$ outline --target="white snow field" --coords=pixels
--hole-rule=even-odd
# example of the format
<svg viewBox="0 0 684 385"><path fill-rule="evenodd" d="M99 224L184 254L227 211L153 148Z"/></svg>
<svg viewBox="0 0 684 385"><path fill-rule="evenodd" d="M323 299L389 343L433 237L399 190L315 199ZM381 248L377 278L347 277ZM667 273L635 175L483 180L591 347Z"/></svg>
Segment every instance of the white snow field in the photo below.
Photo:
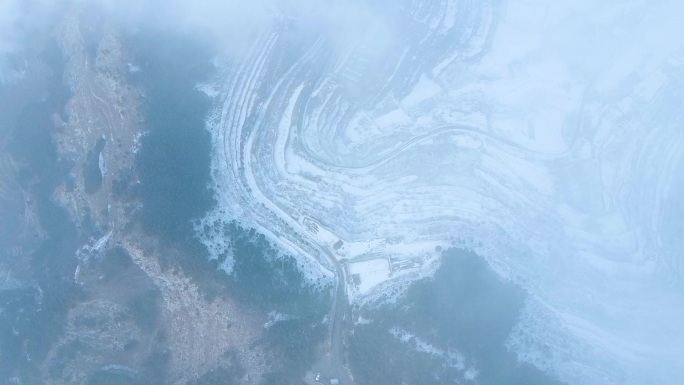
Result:
<svg viewBox="0 0 684 385"><path fill-rule="evenodd" d="M222 75L210 89L217 107L207 122L213 138L213 182L220 199L217 209L204 218L203 225L233 220L260 230L314 274L332 275L331 255L359 275L360 285L348 278L350 300L364 303L400 284L433 272L438 251L456 243L474 248L503 277L521 284L531 295L508 344L520 357L572 384L684 384L684 158L684 2L679 0L573 1L424 0L330 1L341 9L353 5L354 12L289 12L277 8L245 51L216 61ZM204 241L216 256L229 247L220 233L203 233Z"/></svg>

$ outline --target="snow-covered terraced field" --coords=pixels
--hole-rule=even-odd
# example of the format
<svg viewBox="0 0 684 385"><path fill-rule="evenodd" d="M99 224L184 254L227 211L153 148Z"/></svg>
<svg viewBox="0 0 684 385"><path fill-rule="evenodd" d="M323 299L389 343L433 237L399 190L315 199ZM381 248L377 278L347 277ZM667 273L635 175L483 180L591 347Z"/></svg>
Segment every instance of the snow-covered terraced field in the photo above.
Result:
<svg viewBox="0 0 684 385"><path fill-rule="evenodd" d="M368 273L375 286L348 284L352 300L363 302L402 280L430 273L439 250L457 242L474 248L500 274L521 284L531 297L509 343L518 356L575 384L669 384L671 378L684 378L684 286L682 282L684 223L684 29L680 22L684 4L678 0L589 1L395 0L354 2L354 12L328 12L313 20L295 12L275 14L245 51L216 61L222 76L210 87L217 106L208 123L214 140L213 181L221 202L203 222L210 225L233 219L263 232L286 251L301 258L304 268L330 277L334 270L328 255L350 263L363 280L362 267L390 262L391 270L406 274ZM202 234L216 256L229 249L218 231Z"/></svg>

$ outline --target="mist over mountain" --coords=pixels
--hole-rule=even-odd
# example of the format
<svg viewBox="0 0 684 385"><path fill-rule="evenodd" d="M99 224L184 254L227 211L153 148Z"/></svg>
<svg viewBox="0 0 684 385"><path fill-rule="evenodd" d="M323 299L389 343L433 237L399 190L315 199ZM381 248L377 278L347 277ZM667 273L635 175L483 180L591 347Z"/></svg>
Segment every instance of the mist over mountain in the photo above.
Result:
<svg viewBox="0 0 684 385"><path fill-rule="evenodd" d="M684 381L683 189L684 117L681 112L684 53L683 5L676 1L377 0L212 0L199 3L184 0L4 0L0 4L0 382L14 384L380 384L671 385Z"/></svg>

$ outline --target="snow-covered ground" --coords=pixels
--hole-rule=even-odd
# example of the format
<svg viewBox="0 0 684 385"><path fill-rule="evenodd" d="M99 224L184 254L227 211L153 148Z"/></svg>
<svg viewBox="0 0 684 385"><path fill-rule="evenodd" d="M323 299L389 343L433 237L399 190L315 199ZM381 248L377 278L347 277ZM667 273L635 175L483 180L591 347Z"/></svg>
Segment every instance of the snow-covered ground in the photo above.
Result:
<svg viewBox="0 0 684 385"><path fill-rule="evenodd" d="M387 280L391 277L390 261L386 258L375 258L373 259L349 263L347 268L349 274L352 278L351 284L357 289L359 294L366 294L375 286Z"/></svg>
<svg viewBox="0 0 684 385"><path fill-rule="evenodd" d="M684 93L684 28L680 22L684 3L677 0L588 1L496 0L388 1L357 1L359 19L313 22L286 15L266 24L245 55L225 58L217 84L208 86L218 107L208 121L214 141L213 180L221 201L204 223L236 219L263 232L286 251L300 257L312 276L331 276L330 254L361 277L361 290L349 290L355 301L416 274L388 274L377 261L428 260L456 241L476 249L498 273L523 285L531 296L508 344L520 357L574 384L667 384L684 377L684 286L682 282L682 219L684 203L684 117L681 106ZM217 256L226 249L222 234L209 232L203 238ZM350 33L335 30L347 22Z"/></svg>

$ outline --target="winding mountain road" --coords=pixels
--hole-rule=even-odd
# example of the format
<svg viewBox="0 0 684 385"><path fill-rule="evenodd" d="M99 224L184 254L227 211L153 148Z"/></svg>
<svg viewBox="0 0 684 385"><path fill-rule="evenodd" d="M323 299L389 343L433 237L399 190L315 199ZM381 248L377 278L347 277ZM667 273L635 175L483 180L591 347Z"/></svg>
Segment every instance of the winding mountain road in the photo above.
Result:
<svg viewBox="0 0 684 385"><path fill-rule="evenodd" d="M325 250L326 255L335 267L336 273L338 278L330 312L328 316L329 322L329 328L328 332L329 344L328 349L311 370L312 373L321 373L319 383L328 383L329 380L334 378L338 379L341 385L351 385L355 384L346 365L344 340L345 330L350 327L351 317L351 307L347 299L346 290L346 280L343 268L342 266L329 251Z"/></svg>

